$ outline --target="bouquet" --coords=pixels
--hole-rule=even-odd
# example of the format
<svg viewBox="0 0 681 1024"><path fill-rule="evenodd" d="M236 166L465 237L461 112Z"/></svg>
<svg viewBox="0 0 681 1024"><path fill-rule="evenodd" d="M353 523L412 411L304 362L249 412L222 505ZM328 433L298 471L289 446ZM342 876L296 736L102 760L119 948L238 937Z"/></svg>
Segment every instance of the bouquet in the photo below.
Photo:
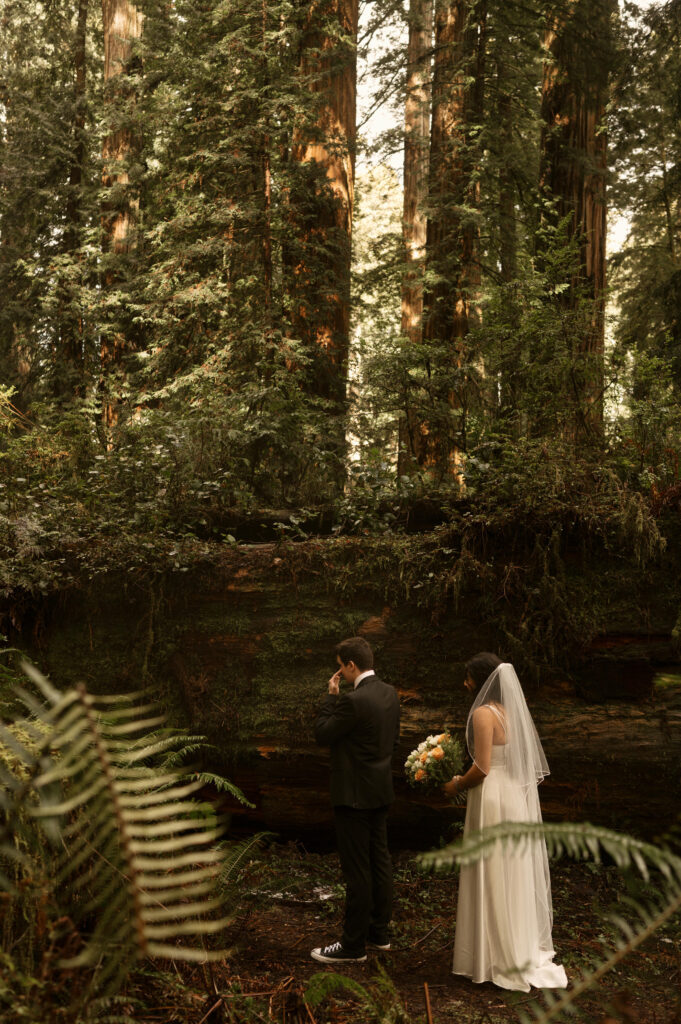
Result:
<svg viewBox="0 0 681 1024"><path fill-rule="evenodd" d="M423 793L431 793L439 789L443 783L450 781L453 776L461 773L463 762L463 753L461 743L448 732L437 735L428 736L416 749L411 752L405 763L405 772L409 785Z"/></svg>

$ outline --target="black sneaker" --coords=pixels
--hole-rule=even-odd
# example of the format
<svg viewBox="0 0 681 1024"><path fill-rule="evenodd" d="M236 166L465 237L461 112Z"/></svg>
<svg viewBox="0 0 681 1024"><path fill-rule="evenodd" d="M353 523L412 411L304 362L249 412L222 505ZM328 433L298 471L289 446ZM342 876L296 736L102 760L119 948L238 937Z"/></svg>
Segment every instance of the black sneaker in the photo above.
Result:
<svg viewBox="0 0 681 1024"><path fill-rule="evenodd" d="M390 939L385 935L371 937L371 934L367 939L366 946L368 950L381 951L390 951L391 947Z"/></svg>
<svg viewBox="0 0 681 1024"><path fill-rule="evenodd" d="M315 948L311 952L311 957L317 961L323 963L343 963L362 962L367 960L366 952L357 954L351 953L345 950L340 942L335 943L322 947Z"/></svg>

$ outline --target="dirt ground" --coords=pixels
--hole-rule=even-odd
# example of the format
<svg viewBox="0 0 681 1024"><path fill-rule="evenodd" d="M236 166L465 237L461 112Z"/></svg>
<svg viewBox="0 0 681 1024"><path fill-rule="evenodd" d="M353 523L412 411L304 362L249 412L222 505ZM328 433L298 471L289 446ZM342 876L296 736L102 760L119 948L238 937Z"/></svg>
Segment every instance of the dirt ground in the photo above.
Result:
<svg viewBox="0 0 681 1024"><path fill-rule="evenodd" d="M312 853L296 843L251 850L231 873L229 897L235 913L225 939L232 951L227 959L209 966L190 966L147 978L143 1001L147 1011L135 1021L202 1024L273 1022L280 1024L424 1024L495 1024L520 1020L525 1012L532 1018L539 994L506 993L491 984L476 985L451 973L458 877L424 876L417 867L414 853L402 852L395 857L395 919L391 952L370 954L367 963L347 966L338 971L346 980L316 1000L312 990L322 977L331 989L337 971L312 961L309 950L340 938L343 898L337 855ZM583 1019L631 1024L681 1024L681 921L676 917L578 1001ZM622 878L616 868L564 861L552 864L555 948L572 984L602 956L601 939L613 941L605 915L609 909L624 914L628 896L644 903L653 891L636 878Z"/></svg>

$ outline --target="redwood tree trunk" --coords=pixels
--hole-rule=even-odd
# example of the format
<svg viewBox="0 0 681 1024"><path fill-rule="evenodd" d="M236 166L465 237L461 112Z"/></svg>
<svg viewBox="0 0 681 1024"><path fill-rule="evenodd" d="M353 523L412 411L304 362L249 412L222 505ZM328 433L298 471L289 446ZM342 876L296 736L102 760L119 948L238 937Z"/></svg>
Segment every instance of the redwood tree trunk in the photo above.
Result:
<svg viewBox="0 0 681 1024"><path fill-rule="evenodd" d="M569 216L569 237L577 239L579 248L579 269L573 277L571 290L566 299L572 309L584 294L593 301L590 321L576 337L573 353L577 399L574 429L576 438L597 434L602 430L606 217L607 139L602 127L608 95L609 43L612 0L570 0L553 14L547 29L544 47L551 58L544 65L542 96L542 156L541 183L550 200L555 204L553 216L558 220Z"/></svg>
<svg viewBox="0 0 681 1024"><path fill-rule="evenodd" d="M405 273L402 283L401 310L401 334L415 344L422 343L423 293L422 277L427 235L427 219L425 209L428 190L428 145L430 126L430 68L432 45L433 0L410 0L406 99L405 104L404 180L403 230ZM422 425L408 398L405 416L400 425L400 449L398 470L401 476L413 466L423 461L425 441Z"/></svg>
<svg viewBox="0 0 681 1024"><path fill-rule="evenodd" d="M435 61L432 110L429 219L427 230L427 263L438 282L424 295L424 333L426 340L449 346L452 367L460 369L459 383L450 390L449 407L458 410L459 441L453 442L442 435L438 423L427 428L428 442L424 447L424 464L434 464L455 477L461 474L461 445L465 445L466 408L468 400L464 366L466 359L463 340L478 321L478 303L480 286L479 229L475 212L479 206L479 186L475 172L476 159L471 128L480 122L484 95L486 4L482 2L474 6L465 0L437 0L435 23Z"/></svg>
<svg viewBox="0 0 681 1024"><path fill-rule="evenodd" d="M130 165L139 149L139 143L125 115L125 107L131 103L131 91L128 83L117 81L130 72L135 41L142 36L143 16L129 0L102 0L104 39L104 76L112 108L116 111L115 122L123 121L120 126L113 127L105 137L102 150L103 168L103 185L112 197L104 206L102 215L103 231L103 248L109 255L105 277L106 288L112 289L121 281L120 268L125 262L125 257L135 245L135 230L139 207L139 199L130 177ZM131 347L131 339L123 330L116 329L109 333L103 332L101 346L101 367L105 378L121 368L126 351ZM111 430L118 418L117 401L107 394L104 404L104 420L107 431Z"/></svg>
<svg viewBox="0 0 681 1024"><path fill-rule="evenodd" d="M289 253L291 321L293 333L307 344L313 356L314 369L310 387L315 394L341 402L344 398L349 345L351 238L354 192L356 121L356 45L358 25L358 0L321 0L308 6L303 27L299 70L303 87L319 101L316 122L297 126L291 155L299 171L291 198L298 236Z"/></svg>
<svg viewBox="0 0 681 1024"><path fill-rule="evenodd" d="M499 215L500 237L500 261L501 279L505 284L515 280L517 273L517 228L515 204L516 200L516 192L509 165L504 161L499 172ZM513 119L512 98L507 69L500 54L497 58L497 87L499 96L498 105L503 152L510 154L513 146Z"/></svg>

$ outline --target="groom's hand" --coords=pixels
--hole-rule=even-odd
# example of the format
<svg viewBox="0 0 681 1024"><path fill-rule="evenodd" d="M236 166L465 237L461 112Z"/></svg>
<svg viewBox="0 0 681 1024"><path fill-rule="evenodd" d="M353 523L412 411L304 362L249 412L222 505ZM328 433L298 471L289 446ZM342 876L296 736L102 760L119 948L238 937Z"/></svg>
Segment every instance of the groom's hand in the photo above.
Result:
<svg viewBox="0 0 681 1024"><path fill-rule="evenodd" d="M339 691L341 676L341 671L339 670L329 679L328 684L328 691L330 695L338 695Z"/></svg>

